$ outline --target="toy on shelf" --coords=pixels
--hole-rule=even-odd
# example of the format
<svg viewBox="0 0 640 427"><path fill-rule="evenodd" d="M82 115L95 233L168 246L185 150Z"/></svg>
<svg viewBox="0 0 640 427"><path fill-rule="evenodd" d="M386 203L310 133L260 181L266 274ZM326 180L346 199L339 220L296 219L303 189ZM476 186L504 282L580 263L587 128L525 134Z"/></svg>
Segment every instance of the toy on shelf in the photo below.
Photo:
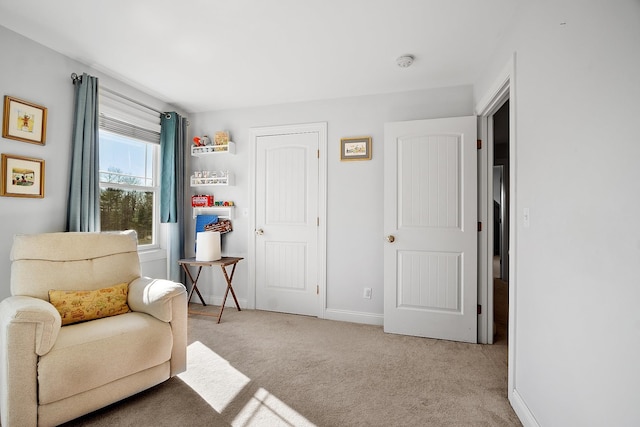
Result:
<svg viewBox="0 0 640 427"><path fill-rule="evenodd" d="M197 136L193 138L194 146L199 147L207 146L212 145L211 142L210 138L206 135L205 135L201 137Z"/></svg>
<svg viewBox="0 0 640 427"><path fill-rule="evenodd" d="M192 207L210 207L214 206L214 196L212 195L195 195L193 196L192 197Z"/></svg>
<svg viewBox="0 0 640 427"><path fill-rule="evenodd" d="M214 135L214 151L228 151L229 142L230 142L229 131L217 131Z"/></svg>
<svg viewBox="0 0 640 427"><path fill-rule="evenodd" d="M225 145L213 145L201 146L191 145L191 156L211 155L227 153L235 154L235 142L230 141Z"/></svg>
<svg viewBox="0 0 640 427"><path fill-rule="evenodd" d="M224 170L225 171L195 171L191 178L191 186L208 185L233 185L233 174L228 171Z"/></svg>
<svg viewBox="0 0 640 427"><path fill-rule="evenodd" d="M217 221L208 224L204 226L205 231L215 231L219 232L223 234L233 231L232 226L231 220L227 219L218 219Z"/></svg>

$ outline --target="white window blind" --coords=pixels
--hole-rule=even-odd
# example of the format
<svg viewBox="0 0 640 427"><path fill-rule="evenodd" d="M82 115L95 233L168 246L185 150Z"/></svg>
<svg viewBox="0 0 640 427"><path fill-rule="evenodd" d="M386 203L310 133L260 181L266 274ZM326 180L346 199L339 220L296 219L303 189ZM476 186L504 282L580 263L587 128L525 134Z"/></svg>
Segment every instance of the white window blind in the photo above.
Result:
<svg viewBox="0 0 640 427"><path fill-rule="evenodd" d="M135 101L125 97L105 88L99 88L99 127L106 131L148 142L159 144L160 140L160 132L161 124L160 113Z"/></svg>

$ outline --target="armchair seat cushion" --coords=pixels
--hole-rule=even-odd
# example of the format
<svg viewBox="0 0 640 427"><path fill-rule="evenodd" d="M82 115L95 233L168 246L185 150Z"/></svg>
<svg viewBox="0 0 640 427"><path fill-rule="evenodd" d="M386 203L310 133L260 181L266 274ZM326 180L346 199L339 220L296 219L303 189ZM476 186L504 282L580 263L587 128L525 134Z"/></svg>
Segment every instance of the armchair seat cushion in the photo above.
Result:
<svg viewBox="0 0 640 427"><path fill-rule="evenodd" d="M170 360L173 344L171 325L144 313L132 312L125 314L62 327L57 340L50 352L41 357L38 363L38 390L40 405L51 403L98 387L144 370L152 366L160 365Z"/></svg>

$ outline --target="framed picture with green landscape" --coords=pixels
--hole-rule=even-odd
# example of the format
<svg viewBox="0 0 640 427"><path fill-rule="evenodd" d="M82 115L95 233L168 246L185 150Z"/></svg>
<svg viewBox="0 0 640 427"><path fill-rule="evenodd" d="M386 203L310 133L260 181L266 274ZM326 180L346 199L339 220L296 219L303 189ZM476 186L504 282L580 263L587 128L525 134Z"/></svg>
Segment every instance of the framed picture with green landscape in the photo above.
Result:
<svg viewBox="0 0 640 427"><path fill-rule="evenodd" d="M0 196L36 198L44 198L45 169L45 162L44 160L5 154L1 154L1 171Z"/></svg>

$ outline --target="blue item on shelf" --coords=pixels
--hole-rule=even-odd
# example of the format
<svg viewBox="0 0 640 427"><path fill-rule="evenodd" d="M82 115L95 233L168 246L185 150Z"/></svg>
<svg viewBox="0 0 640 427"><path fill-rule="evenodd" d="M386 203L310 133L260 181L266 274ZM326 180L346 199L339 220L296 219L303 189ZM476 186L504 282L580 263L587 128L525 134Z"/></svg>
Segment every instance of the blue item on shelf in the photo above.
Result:
<svg viewBox="0 0 640 427"><path fill-rule="evenodd" d="M195 240L197 243L197 232L205 232L205 226L209 224L216 223L218 222L218 215L197 215L196 218ZM194 248L197 249L197 245L194 245Z"/></svg>
<svg viewBox="0 0 640 427"><path fill-rule="evenodd" d="M205 225L207 225L211 223L217 223L218 221L218 215L197 215L196 220L196 233L205 231Z"/></svg>

